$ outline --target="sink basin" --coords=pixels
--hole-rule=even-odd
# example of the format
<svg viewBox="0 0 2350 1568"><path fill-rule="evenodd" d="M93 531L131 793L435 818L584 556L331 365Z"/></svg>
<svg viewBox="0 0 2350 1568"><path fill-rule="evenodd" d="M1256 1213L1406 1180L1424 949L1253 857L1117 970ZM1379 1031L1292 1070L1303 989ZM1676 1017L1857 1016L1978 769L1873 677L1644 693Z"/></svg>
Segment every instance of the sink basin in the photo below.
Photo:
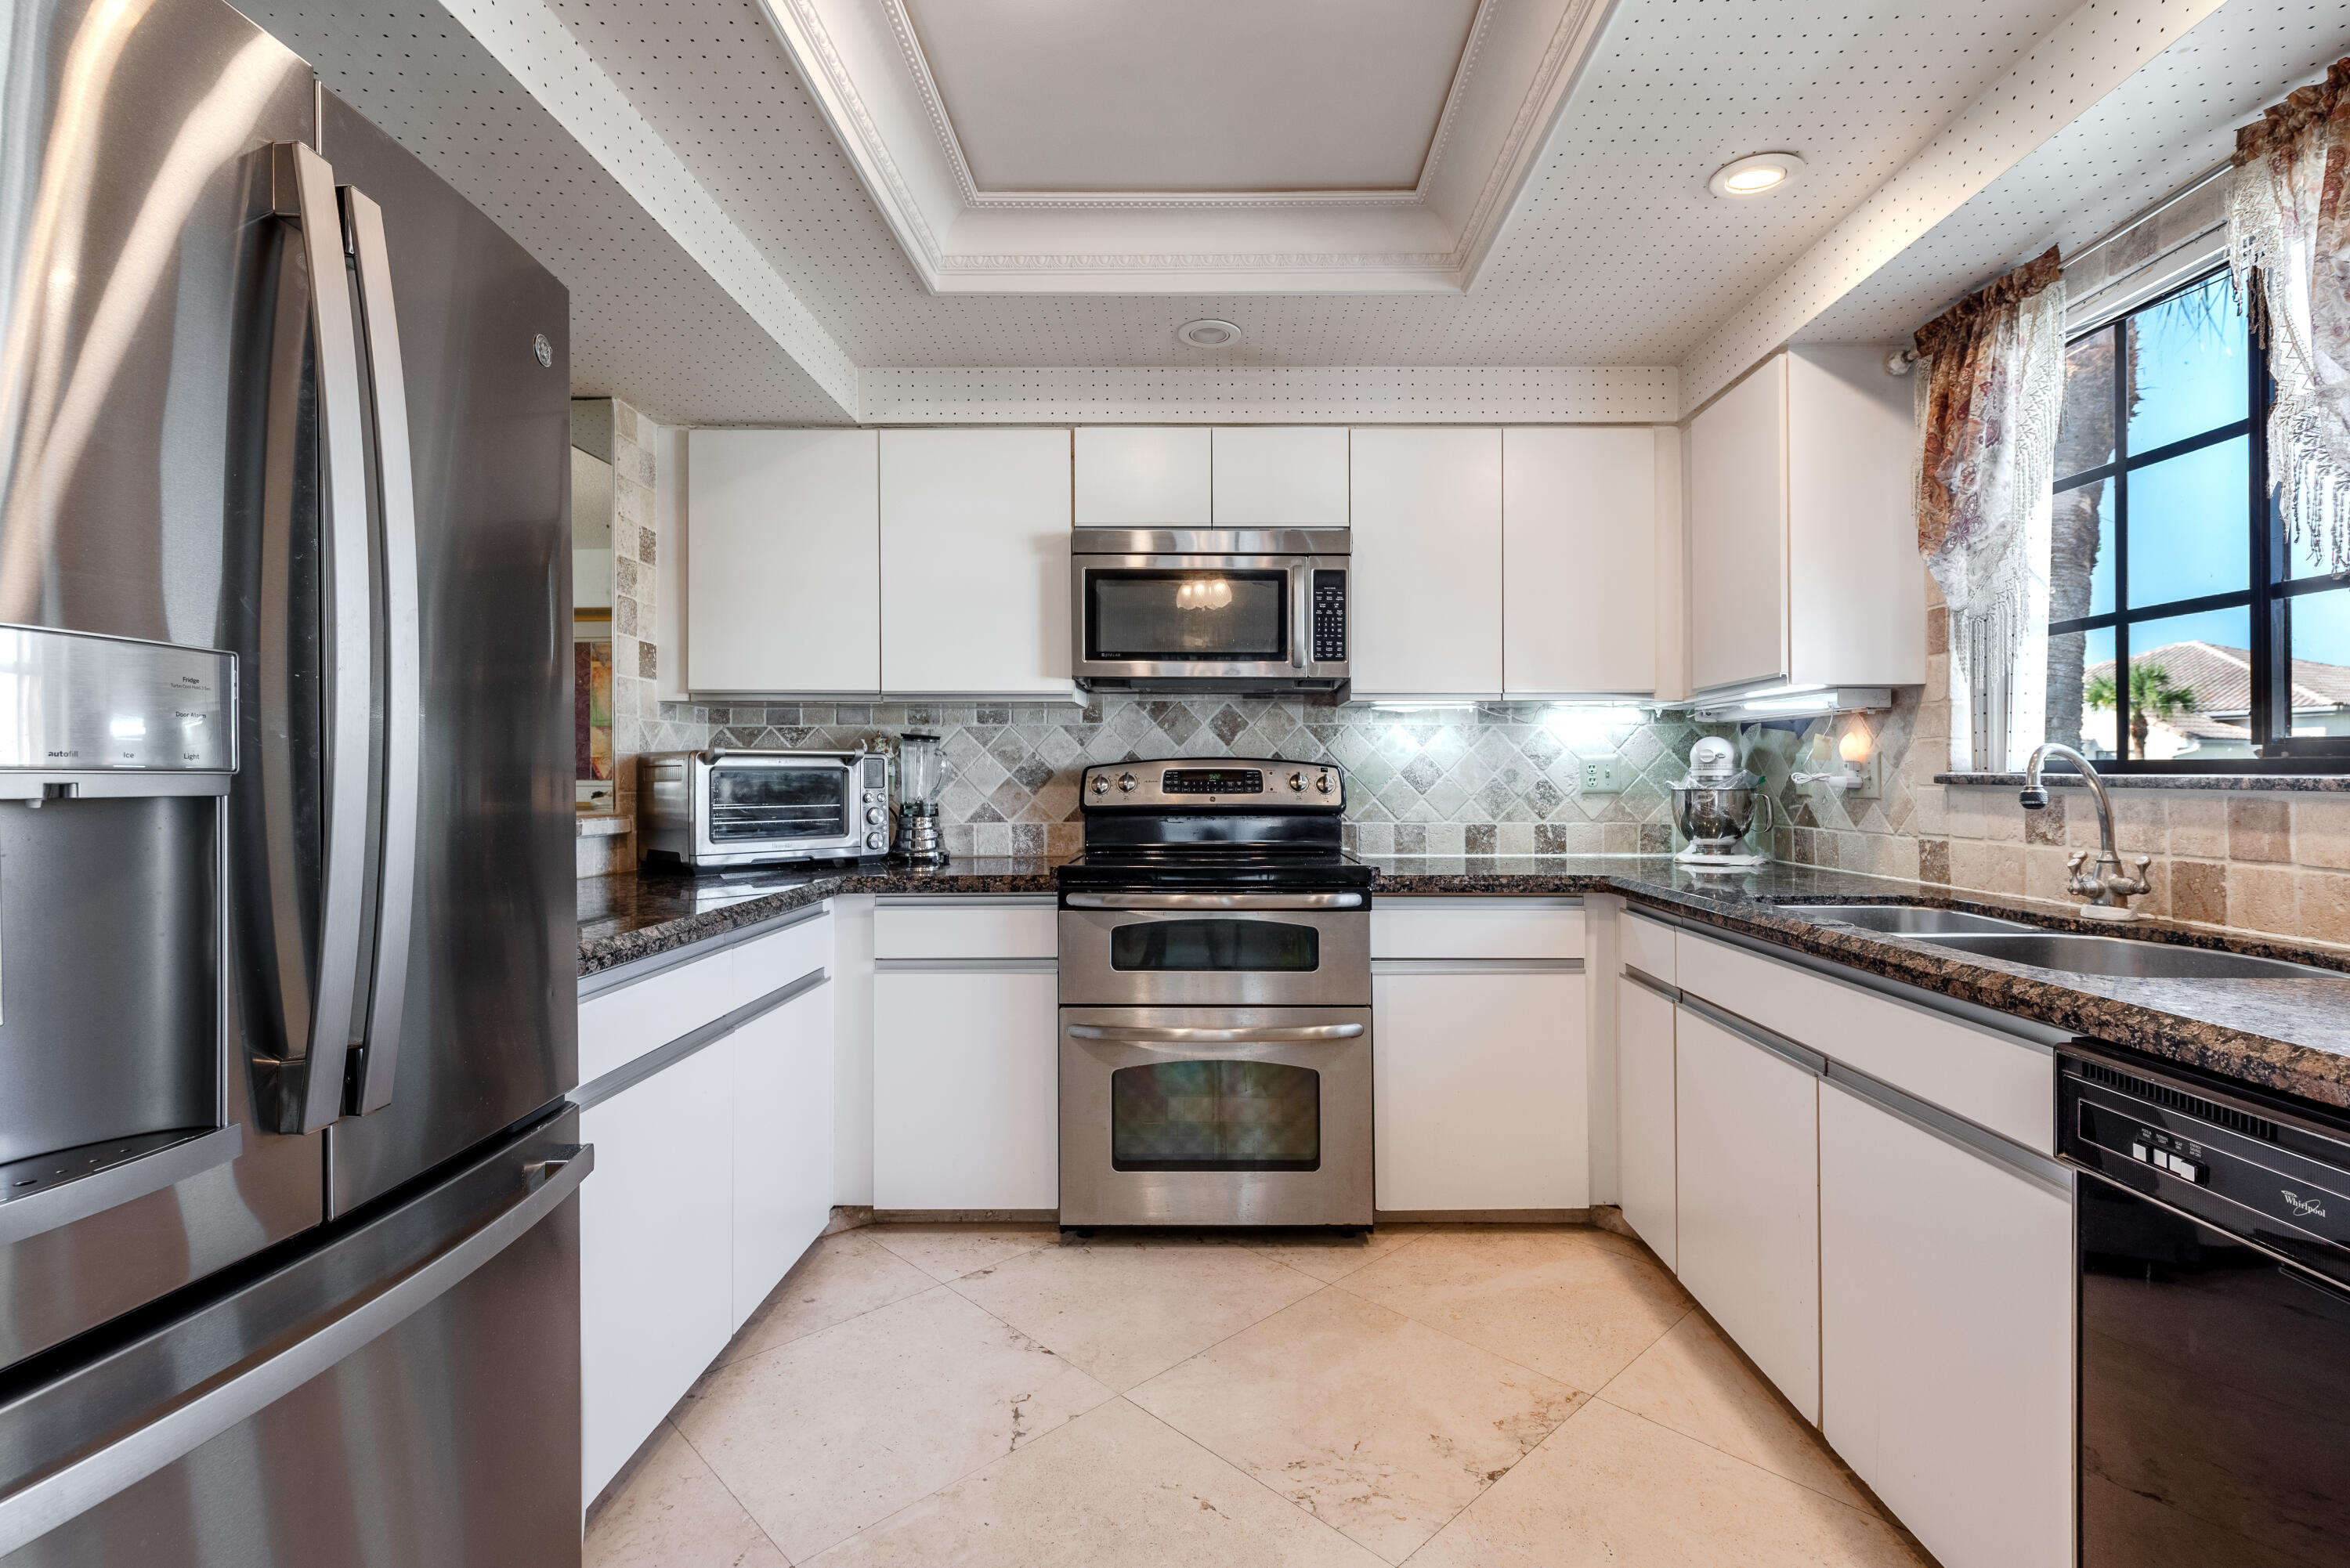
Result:
<svg viewBox="0 0 2350 1568"><path fill-rule="evenodd" d="M2021 930L1929 936L1924 939L1934 945L2051 970L2103 976L2163 979L2345 979L2334 971L2282 961L2215 950L2107 937Z"/></svg>
<svg viewBox="0 0 2350 1568"><path fill-rule="evenodd" d="M2031 932L2035 929L2024 922L1937 908L1889 904L1873 905L1780 905L1780 912L1814 922L1845 925L1866 931L1901 934Z"/></svg>

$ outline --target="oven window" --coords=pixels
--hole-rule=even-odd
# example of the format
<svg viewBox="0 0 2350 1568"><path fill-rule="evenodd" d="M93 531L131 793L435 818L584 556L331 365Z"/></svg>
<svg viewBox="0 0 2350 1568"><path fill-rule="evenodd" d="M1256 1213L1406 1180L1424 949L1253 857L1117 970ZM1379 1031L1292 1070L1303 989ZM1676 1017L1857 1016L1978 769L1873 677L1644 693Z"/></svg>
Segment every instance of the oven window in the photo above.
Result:
<svg viewBox="0 0 2350 1568"><path fill-rule="evenodd" d="M1318 968L1318 931L1315 928L1261 920L1199 919L1136 923L1118 927L1111 932L1111 966L1117 971L1313 971Z"/></svg>
<svg viewBox="0 0 2350 1568"><path fill-rule="evenodd" d="M720 765L710 775L711 836L713 841L795 840L843 837L848 834L848 792L844 771L832 768L730 768Z"/></svg>
<svg viewBox="0 0 2350 1568"><path fill-rule="evenodd" d="M1087 603L1085 619L1088 659L1101 661L1222 660L1255 661L1286 659L1288 576L1285 571L1232 572L1103 570L1086 573Z"/></svg>
<svg viewBox="0 0 2350 1568"><path fill-rule="evenodd" d="M1115 1169L1139 1171L1313 1171L1319 1166L1319 1074L1310 1069L1268 1062L1211 1060L1165 1063L1118 1069L1111 1075L1112 1163Z"/></svg>

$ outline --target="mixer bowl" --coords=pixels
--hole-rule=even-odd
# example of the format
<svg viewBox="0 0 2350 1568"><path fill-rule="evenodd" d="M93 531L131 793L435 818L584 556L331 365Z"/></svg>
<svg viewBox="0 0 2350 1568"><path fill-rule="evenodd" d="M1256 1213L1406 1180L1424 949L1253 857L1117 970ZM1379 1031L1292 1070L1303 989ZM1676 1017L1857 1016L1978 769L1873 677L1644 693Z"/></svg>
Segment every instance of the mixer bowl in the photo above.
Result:
<svg viewBox="0 0 2350 1568"><path fill-rule="evenodd" d="M1759 784L1744 786L1678 786L1672 791L1676 826L1693 849L1702 854L1734 854L1742 851L1744 838L1760 813L1766 834L1775 826L1775 810L1767 791Z"/></svg>

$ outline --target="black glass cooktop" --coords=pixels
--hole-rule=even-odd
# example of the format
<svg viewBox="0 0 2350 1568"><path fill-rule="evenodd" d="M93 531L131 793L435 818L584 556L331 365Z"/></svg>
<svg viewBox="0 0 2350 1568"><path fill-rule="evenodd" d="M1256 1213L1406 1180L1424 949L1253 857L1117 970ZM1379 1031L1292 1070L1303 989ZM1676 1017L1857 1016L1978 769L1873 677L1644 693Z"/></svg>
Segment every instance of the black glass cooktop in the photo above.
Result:
<svg viewBox="0 0 2350 1568"><path fill-rule="evenodd" d="M1376 880L1377 869L1339 850L1265 850L1231 844L1142 847L1090 847L1078 858L1057 867L1055 874L1060 888L1095 891L1155 889L1250 890L1366 889Z"/></svg>

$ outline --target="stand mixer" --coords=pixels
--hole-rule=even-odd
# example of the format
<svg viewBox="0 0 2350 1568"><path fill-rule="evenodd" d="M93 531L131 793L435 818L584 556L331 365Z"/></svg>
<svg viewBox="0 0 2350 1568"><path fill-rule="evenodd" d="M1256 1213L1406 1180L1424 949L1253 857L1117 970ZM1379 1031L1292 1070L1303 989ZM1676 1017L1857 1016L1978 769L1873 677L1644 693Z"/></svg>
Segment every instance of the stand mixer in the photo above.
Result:
<svg viewBox="0 0 2350 1568"><path fill-rule="evenodd" d="M1672 788L1676 826L1689 844L1673 857L1683 864L1711 867L1747 867L1768 863L1771 856L1748 852L1744 841L1760 808L1762 832L1769 835L1776 826L1775 806L1758 775L1738 767L1735 749L1728 740L1706 736L1691 748L1688 775Z"/></svg>

